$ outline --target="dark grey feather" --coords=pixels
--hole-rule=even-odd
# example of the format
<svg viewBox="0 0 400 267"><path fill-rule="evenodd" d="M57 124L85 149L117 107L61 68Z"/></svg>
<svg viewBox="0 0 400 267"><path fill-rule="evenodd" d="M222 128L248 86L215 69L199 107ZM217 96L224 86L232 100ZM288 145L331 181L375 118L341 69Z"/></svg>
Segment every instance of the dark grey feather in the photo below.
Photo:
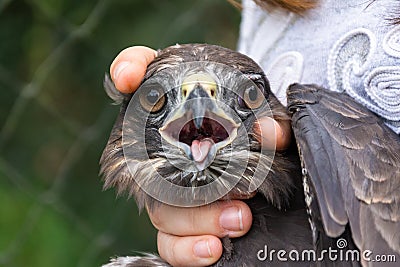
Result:
<svg viewBox="0 0 400 267"><path fill-rule="evenodd" d="M384 124L382 120L366 108L356 102L349 96L325 90L313 85L296 85L291 86L288 90L288 108L293 113L292 124L297 143L303 155L302 159L307 169L317 197L322 219L326 234L331 237L337 237L344 232L348 220L353 239L360 250L372 250L375 254L382 253L396 255L400 260L400 219L400 138Z"/></svg>
<svg viewBox="0 0 400 267"><path fill-rule="evenodd" d="M105 90L105 91L110 98L114 101L113 105L120 105L123 101L126 95L117 90L114 84L108 74L105 74L104 82L103 82Z"/></svg>

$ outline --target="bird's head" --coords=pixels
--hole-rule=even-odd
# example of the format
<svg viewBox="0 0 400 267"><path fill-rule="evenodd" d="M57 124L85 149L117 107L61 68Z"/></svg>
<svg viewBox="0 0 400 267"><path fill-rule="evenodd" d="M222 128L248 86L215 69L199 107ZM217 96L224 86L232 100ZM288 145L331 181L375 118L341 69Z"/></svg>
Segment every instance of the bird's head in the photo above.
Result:
<svg viewBox="0 0 400 267"><path fill-rule="evenodd" d="M271 93L268 81L259 66L247 56L231 50L217 46L201 44L189 44L173 46L160 51L157 58L149 65L144 79L139 89L133 94L125 95L118 92L110 81L106 79L106 90L114 100L122 103L121 110L101 159L101 171L104 175L106 188L116 186L119 193L126 190L135 197L140 207L145 206L151 207L157 201L179 206L193 206L206 204L224 197L236 196L249 197L258 189L273 203L279 207L289 193L292 183L288 173L290 163L285 157L270 150L262 150L253 125L259 116L268 116L280 120L288 119L284 108Z"/></svg>

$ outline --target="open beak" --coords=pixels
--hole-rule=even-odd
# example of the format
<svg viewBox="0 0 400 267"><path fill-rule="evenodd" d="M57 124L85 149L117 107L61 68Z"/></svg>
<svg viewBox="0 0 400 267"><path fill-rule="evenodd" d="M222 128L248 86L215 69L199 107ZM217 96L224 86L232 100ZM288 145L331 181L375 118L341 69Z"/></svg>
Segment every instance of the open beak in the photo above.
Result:
<svg viewBox="0 0 400 267"><path fill-rule="evenodd" d="M241 125L237 123L218 106L217 97L217 91L218 87L214 80L207 74L203 73L197 73L189 76L185 79L180 89L181 91L182 104L176 109L159 130L162 137L169 143L178 147L184 151L188 158L194 162L198 170L202 170L209 166L214 159L217 151L231 143L237 137L237 129Z"/></svg>

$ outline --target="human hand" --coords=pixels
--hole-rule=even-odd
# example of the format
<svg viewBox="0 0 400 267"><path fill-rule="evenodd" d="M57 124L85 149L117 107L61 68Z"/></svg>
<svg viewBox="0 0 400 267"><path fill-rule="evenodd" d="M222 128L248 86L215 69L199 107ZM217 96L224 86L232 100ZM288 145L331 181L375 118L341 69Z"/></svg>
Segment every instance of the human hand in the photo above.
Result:
<svg viewBox="0 0 400 267"><path fill-rule="evenodd" d="M252 220L252 215L250 209L244 202L235 200L229 201L219 201L205 206L189 208L175 207L163 204L152 212L149 213L153 225L159 230L157 243L160 256L167 261L173 266L207 266L216 262L221 256L223 251L221 241L219 238L227 236L234 238L242 236L248 232L251 226Z"/></svg>
<svg viewBox="0 0 400 267"><path fill-rule="evenodd" d="M247 233L251 226L252 216L250 209L243 201L238 200L220 201L202 207L186 208L174 207L163 204L148 213L153 224L158 230L158 249L160 256L174 266L206 266L215 263L222 254L222 245L219 238L224 236L239 237ZM124 93L132 93L138 88L144 76L147 66L156 56L156 52L150 48L140 46L125 49L116 57L110 68L111 77L117 89ZM254 125L256 134L264 149L272 149L283 150L290 144L290 124L286 121L280 122L264 116Z"/></svg>

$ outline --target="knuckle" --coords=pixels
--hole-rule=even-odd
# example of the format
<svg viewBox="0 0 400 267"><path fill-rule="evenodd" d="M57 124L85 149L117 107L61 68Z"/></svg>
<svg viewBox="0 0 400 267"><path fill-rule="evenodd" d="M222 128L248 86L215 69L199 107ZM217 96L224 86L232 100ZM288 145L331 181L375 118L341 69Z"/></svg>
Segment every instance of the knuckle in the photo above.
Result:
<svg viewBox="0 0 400 267"><path fill-rule="evenodd" d="M149 217L154 227L158 230L162 230L163 228L163 220L162 220L160 212L159 212L156 210L152 212L149 212Z"/></svg>
<svg viewBox="0 0 400 267"><path fill-rule="evenodd" d="M175 236L171 236L167 234L159 232L158 237L158 243L157 241L159 255L170 264L174 266L183 266L187 265L179 255L179 251L183 251L182 250L179 245L179 237Z"/></svg>
<svg viewBox="0 0 400 267"><path fill-rule="evenodd" d="M201 215L202 212L200 210L196 211L195 211L191 210L193 211L187 213L186 222L186 224L185 224L189 233L195 234L197 233L198 235L199 228L198 223L201 218L204 218Z"/></svg>
<svg viewBox="0 0 400 267"><path fill-rule="evenodd" d="M168 239L165 234L159 231L158 233L157 244L158 252L161 258L162 258L168 262L170 263L171 259L169 251L170 246L169 245Z"/></svg>
<svg viewBox="0 0 400 267"><path fill-rule="evenodd" d="M184 266L185 264L186 263L182 262L182 258L178 256L180 255L179 251L181 251L178 240L179 237L175 237L173 241L171 241L169 252L170 260L171 261L170 263L174 266Z"/></svg>

